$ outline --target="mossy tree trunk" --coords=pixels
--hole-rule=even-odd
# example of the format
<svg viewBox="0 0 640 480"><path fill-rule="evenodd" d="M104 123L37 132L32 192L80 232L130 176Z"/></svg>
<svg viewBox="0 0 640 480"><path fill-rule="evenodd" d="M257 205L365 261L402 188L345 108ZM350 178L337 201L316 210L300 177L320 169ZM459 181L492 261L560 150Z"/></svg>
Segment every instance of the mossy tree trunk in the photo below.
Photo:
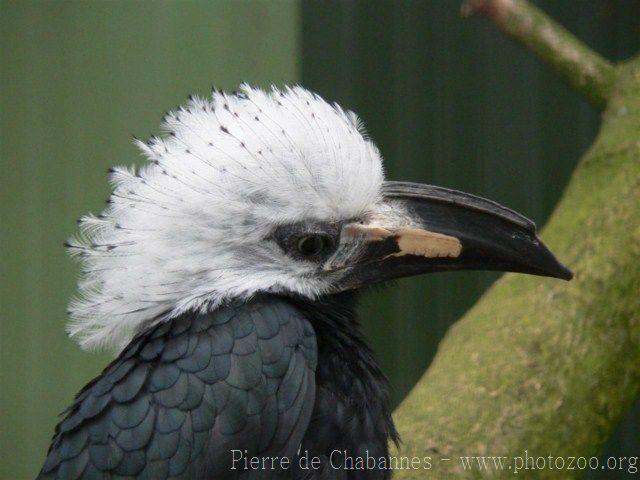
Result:
<svg viewBox="0 0 640 480"><path fill-rule="evenodd" d="M468 478L514 476L507 463L504 470L491 466L464 470L459 457L484 456L516 457L546 457L546 468L523 471L524 478L579 478L586 472L580 469L557 471L558 462L547 457L562 457L567 468L571 457L597 455L618 421L640 392L640 56L615 66L599 57L534 7L520 0L471 0L462 8L465 14L482 13L562 74L567 81L595 105L603 108L602 126L598 136L577 167L559 204L540 236L576 276L571 282L512 274L504 275L446 335L430 368L394 414L404 444L393 455L431 457L431 470L411 469L397 471L394 478Z"/></svg>

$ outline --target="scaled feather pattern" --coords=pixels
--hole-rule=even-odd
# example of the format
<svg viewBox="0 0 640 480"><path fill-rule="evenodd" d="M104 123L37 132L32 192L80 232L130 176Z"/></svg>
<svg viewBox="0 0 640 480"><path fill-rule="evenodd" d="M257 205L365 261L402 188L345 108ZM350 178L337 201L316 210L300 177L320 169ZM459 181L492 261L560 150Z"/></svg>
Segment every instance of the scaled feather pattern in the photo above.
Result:
<svg viewBox="0 0 640 480"><path fill-rule="evenodd" d="M193 98L183 107L166 115L162 127L166 134L146 142L135 141L149 162L139 169L120 167L112 169L111 178L114 189L104 213L81 218L79 234L69 242L70 252L82 261L79 295L71 302L68 332L85 348L122 348L141 329L191 310L202 311L216 307L228 299L247 299L259 292L294 292L313 299L329 289L329 279L312 275L316 266L288 258L269 237L276 226L314 219L326 221L355 218L368 214L380 200L383 178L382 159L375 145L366 137L358 117L300 87L264 91L243 85L237 94L214 93L210 99Z"/></svg>

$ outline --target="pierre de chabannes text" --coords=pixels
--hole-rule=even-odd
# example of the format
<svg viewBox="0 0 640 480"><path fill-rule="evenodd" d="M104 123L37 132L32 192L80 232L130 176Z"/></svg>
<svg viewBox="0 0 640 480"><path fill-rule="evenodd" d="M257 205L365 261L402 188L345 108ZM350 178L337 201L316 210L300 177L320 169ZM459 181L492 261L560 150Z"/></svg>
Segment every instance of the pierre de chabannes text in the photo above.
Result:
<svg viewBox="0 0 640 480"><path fill-rule="evenodd" d="M362 456L352 456L345 450L333 450L328 457L321 457L310 455L308 451L303 451L294 459L284 456L250 456L246 450L231 450L232 460L231 470L287 470L291 468L298 468L302 470L318 470L327 466L337 470L359 470L390 469L394 470L405 469L428 469L432 468L431 457L379 457L371 456L368 451Z"/></svg>

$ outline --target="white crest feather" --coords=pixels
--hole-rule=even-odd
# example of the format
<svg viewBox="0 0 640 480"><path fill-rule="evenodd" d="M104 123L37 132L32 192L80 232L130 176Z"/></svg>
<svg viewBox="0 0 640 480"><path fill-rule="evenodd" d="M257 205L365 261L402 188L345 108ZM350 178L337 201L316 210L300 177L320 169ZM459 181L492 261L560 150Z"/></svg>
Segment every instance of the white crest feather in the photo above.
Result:
<svg viewBox="0 0 640 480"><path fill-rule="evenodd" d="M167 115L162 126L167 135L137 144L150 162L139 169L120 167L112 170L113 193L108 207L99 217L87 216L81 220L80 233L70 241L70 252L83 262L78 297L71 302L69 332L84 348L123 347L142 327L191 309L211 308L230 298L247 298L259 291L290 291L314 298L329 287L309 274L311 266L286 258L274 242L264 241L275 226L307 219L335 220L353 218L366 213L379 199L383 177L381 158L376 147L366 137L361 123L355 114L330 105L316 95L300 87L264 91L243 85L239 94L214 93L211 99L192 98L187 105Z"/></svg>

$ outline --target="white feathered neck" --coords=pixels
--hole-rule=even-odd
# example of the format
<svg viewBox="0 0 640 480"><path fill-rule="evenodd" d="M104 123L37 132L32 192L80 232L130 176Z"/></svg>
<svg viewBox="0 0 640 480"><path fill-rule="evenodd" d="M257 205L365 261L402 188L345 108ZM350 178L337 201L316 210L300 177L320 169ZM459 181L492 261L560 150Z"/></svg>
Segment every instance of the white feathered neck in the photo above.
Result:
<svg viewBox="0 0 640 480"><path fill-rule="evenodd" d="M211 99L191 98L187 105L167 115L162 126L167 135L144 142L136 141L149 162L139 170L124 167L112 169L111 178L114 188L108 207L101 215L81 218L80 232L69 244L70 251L83 262L78 297L71 302L68 331L85 348L122 347L144 326L190 309L212 308L229 298L247 298L259 291L293 291L313 298L327 289L326 280L314 279L309 265L286 257L274 243L265 240L276 225L312 219L354 218L365 213L379 200L383 175L379 150L364 136L359 118L299 87L264 91L243 85L239 94L214 93Z"/></svg>

